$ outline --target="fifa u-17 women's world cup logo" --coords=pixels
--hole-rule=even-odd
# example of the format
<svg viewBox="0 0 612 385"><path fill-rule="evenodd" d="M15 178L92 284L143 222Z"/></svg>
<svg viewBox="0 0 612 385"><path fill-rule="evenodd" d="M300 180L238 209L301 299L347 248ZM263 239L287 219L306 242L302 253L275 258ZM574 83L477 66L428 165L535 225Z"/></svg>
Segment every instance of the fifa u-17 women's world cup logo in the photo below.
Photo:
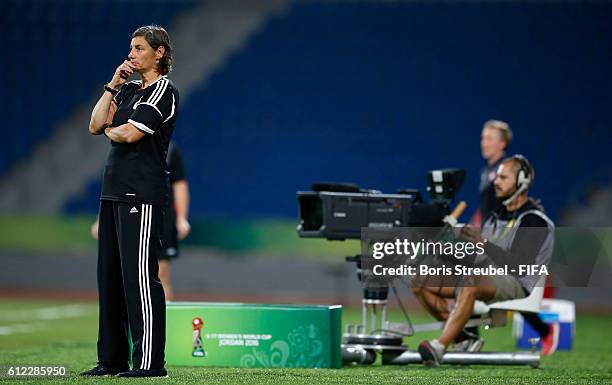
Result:
<svg viewBox="0 0 612 385"><path fill-rule="evenodd" d="M193 347L192 356L197 357L205 357L206 353L204 349L203 341L201 332L204 325L202 319L199 317L195 317L192 322L193 330L193 339L192 343Z"/></svg>

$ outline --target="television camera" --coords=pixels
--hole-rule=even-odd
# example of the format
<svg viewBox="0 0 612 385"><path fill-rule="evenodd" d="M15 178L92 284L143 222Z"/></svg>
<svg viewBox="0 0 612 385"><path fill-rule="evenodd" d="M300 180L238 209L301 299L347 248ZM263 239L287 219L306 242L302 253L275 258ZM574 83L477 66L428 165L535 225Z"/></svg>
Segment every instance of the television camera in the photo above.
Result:
<svg viewBox="0 0 612 385"><path fill-rule="evenodd" d="M426 203L417 189L403 189L394 194L385 194L377 190L363 189L353 184L321 183L314 183L311 191L297 193L300 217L300 223L297 230L300 237L309 238L325 238L329 240L360 239L362 228L386 229L400 227L429 227L442 226L444 218L449 214L449 206L465 179L465 171L460 169L429 170L428 176L430 200Z"/></svg>

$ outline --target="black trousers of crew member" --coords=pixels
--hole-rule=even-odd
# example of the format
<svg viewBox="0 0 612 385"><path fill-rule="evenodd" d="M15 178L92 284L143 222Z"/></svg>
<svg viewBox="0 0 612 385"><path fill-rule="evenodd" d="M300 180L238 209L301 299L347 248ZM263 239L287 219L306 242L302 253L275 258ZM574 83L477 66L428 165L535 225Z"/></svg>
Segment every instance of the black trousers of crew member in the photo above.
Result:
<svg viewBox="0 0 612 385"><path fill-rule="evenodd" d="M163 230L163 208L146 204L137 204L101 200L99 218L98 265L99 319L98 362L113 365L126 365L129 360L128 324L133 344L132 359L134 369L156 369L164 367L165 331L165 295L158 277L158 266L157 257L162 252L161 237Z"/></svg>

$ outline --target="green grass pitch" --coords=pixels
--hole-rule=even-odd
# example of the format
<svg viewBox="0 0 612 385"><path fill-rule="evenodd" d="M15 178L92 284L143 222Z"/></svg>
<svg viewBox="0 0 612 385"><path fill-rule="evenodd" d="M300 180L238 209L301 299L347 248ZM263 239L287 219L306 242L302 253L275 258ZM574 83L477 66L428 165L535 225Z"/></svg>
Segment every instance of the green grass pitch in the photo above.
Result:
<svg viewBox="0 0 612 385"><path fill-rule="evenodd" d="M532 369L526 366L508 367L478 366L449 366L433 369L415 365L393 367L380 365L347 367L340 369L253 369L168 367L170 378L130 380L118 378L83 379L77 375L81 371L89 368L96 362L97 306L94 302L41 301L0 299L0 365L53 364L67 365L71 374L69 378L32 380L28 383L112 384L119 383L202 384L434 384L612 384L612 316L579 315L577 320L575 346L572 352L558 352L554 356L543 358L541 369ZM485 350L509 351L514 349L510 326L482 331L485 338ZM360 314L354 309L344 309L344 322L354 323ZM432 337L430 332L410 338L407 342L413 348L421 339ZM412 321L421 322L431 320L423 314L417 314ZM0 379L1 383L13 384L29 382L22 380ZM397 313L392 313L393 320L399 320ZM62 310L63 316L58 316L57 308Z"/></svg>

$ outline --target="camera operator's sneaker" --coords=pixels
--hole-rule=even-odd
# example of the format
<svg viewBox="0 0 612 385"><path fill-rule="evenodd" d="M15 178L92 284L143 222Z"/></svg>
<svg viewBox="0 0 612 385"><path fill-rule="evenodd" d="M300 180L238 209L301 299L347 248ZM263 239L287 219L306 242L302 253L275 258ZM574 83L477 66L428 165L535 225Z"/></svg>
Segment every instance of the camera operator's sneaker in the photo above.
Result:
<svg viewBox="0 0 612 385"><path fill-rule="evenodd" d="M434 366L436 367L440 365L442 357L445 352L445 347L436 339L430 341L422 341L418 347L418 351L423 361L426 366Z"/></svg>
<svg viewBox="0 0 612 385"><path fill-rule="evenodd" d="M457 352L468 352L472 353L481 351L484 344L484 340L480 338L479 331L477 327L470 327L468 328L464 328L453 344L452 351Z"/></svg>
<svg viewBox="0 0 612 385"><path fill-rule="evenodd" d="M134 369L124 372L118 373L117 377L168 377L167 370L163 367L159 369L151 369L147 370L141 369Z"/></svg>
<svg viewBox="0 0 612 385"><path fill-rule="evenodd" d="M560 327L558 323L553 323L549 325L549 331L547 335L542 339L542 346L541 351L542 355L547 356L551 355L557 350L560 330Z"/></svg>
<svg viewBox="0 0 612 385"><path fill-rule="evenodd" d="M467 352L472 353L481 351L484 344L484 340L479 338L469 338L459 342L453 344L452 352Z"/></svg>
<svg viewBox="0 0 612 385"><path fill-rule="evenodd" d="M127 364L124 365L114 366L107 364L102 363L98 363L95 367L87 371L82 372L80 376L113 376L130 369Z"/></svg>

